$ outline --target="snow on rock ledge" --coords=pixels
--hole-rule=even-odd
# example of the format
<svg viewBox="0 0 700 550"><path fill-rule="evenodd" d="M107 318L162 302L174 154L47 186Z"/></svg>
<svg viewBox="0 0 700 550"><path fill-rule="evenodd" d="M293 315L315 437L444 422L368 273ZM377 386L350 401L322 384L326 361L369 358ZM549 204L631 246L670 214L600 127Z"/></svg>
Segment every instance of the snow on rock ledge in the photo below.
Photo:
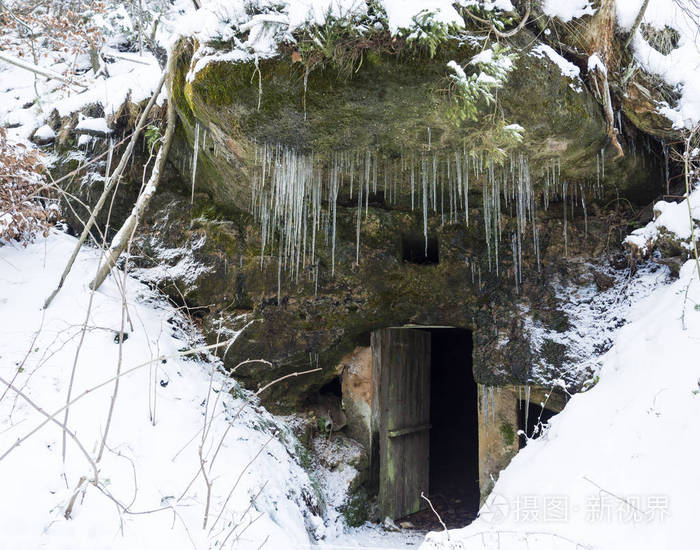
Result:
<svg viewBox="0 0 700 550"><path fill-rule="evenodd" d="M635 230L624 240L624 244L629 251L631 256L634 260L643 259L649 257L653 250L663 241L674 248L685 249L686 255L692 248L691 238L694 232L696 240L700 234L696 221L700 221L700 189L696 188L689 197L678 203L663 201L657 202L654 206L654 220L648 223L645 227ZM690 221L689 206L694 223L691 225Z"/></svg>

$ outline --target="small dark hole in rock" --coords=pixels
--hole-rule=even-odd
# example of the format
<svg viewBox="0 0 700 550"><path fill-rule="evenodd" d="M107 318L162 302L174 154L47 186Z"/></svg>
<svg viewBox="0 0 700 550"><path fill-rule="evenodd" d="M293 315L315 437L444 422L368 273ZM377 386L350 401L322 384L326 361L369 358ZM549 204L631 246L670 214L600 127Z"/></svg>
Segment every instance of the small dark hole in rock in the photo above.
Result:
<svg viewBox="0 0 700 550"><path fill-rule="evenodd" d="M439 263L439 247L438 238L433 235L428 235L427 242L427 251L426 248L426 240L424 235L416 233L402 235L401 247L402 253L402 258L404 262L426 265L433 265Z"/></svg>

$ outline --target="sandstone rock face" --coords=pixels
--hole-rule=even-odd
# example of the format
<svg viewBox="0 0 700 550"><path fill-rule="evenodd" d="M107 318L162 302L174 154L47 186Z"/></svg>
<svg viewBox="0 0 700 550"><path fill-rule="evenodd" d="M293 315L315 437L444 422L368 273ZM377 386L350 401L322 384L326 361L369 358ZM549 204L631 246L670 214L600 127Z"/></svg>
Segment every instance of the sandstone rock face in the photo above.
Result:
<svg viewBox="0 0 700 550"><path fill-rule="evenodd" d="M235 371L239 380L253 388L284 375L319 367L320 371L292 378L269 389L263 397L267 405L289 411L313 401L319 388L339 374L347 355L367 346L372 329L410 324L454 326L474 331L474 377L481 385L543 383L562 376L575 387L587 375L570 367L584 358L563 337L577 328L569 316L562 287L598 288L593 273L609 270L609 260L627 229L625 200L644 205L661 189L662 168L645 137L632 132L621 137L624 147L637 152L614 161L600 107L583 83L566 77L546 58L529 55L536 40L525 31L515 39L516 65L493 105L485 105L475 121L455 121L447 62L454 59L464 67L478 49L447 42L434 55L364 51L362 65L346 75L330 64L311 71L304 86L304 63L293 63L292 53L252 63L213 62L188 77L194 45L184 39L177 47L177 71L171 87L181 122L167 175L143 222L135 264L140 276L162 287L174 300L190 308L211 341L248 325L224 358L231 369L246 359L267 359L274 367L250 363ZM305 191L306 241L297 264L280 256L279 233L264 224L262 202L274 200L258 187L268 154L292 154L297 166L310 166L321 182L314 256L311 262L311 187ZM405 253L427 233L438 254L436 263L414 263ZM117 227L140 180L134 173L129 191L116 198L111 225ZM497 130L505 124L522 126L522 140L504 141ZM457 156L470 180L467 194L456 188ZM330 200L333 173L340 175L336 201ZM198 145L195 185L191 185L194 143ZM423 209L423 177L427 178L427 209ZM360 209L357 204L360 181L365 187ZM94 198L101 188L93 184L86 192ZM354 175L354 195L348 188Z"/></svg>
<svg viewBox="0 0 700 550"><path fill-rule="evenodd" d="M272 361L274 369L251 364L236 371L240 380L254 387L279 376L320 366L322 371L292 379L267 393L267 404L295 408L314 396L315 390L336 375L344 357L360 346L368 346L368 334L376 328L414 324L460 326L474 331L474 370L477 382L486 384L521 383L553 375L581 359L556 340L533 342L527 327L535 323L556 334L572 329L553 283L595 286L594 271L585 261L603 256L616 246L623 228L616 205L618 194L640 204L658 190L661 167L645 156L645 138L629 135L624 143L638 152L616 161L606 147L606 132L599 106L583 85L561 75L557 66L522 49L505 87L498 92L497 114L503 121L523 126L523 140L502 151L494 170L500 182L500 214L497 223L484 206L484 188L493 202L487 155L483 149L471 156L468 225L463 205L453 217L447 172L447 163L474 143L483 145L493 127L493 107L474 123L458 124L450 115L447 60L467 61L475 52L466 46L447 45L435 57L370 53L353 75L341 75L331 66L311 71L304 89L302 66L286 56L259 62L262 96L251 76L256 69L250 64L212 62L188 79L193 45L181 42L174 91L182 126L172 158L184 181L169 184L154 203L145 225L150 229L139 241L145 256L172 264L172 272L144 273L201 314L203 326L213 339L220 322L232 330L254 321L225 357L231 367L250 357ZM255 189L261 171L262 155L276 148L309 159L324 182L314 263L309 262L309 244L298 269L291 269L268 234L265 245ZM357 244L357 179L352 197L348 191L349 170L340 170L343 180L334 209L327 197L334 158L359 158L358 170L367 169L370 195L361 201L359 248ZM518 231L517 181L522 159L526 159L536 214ZM439 249L439 262L426 265L404 260L406 238L422 237L426 230ZM440 182L426 216L422 207L420 163L427 164L429 175L434 157ZM195 132L200 136L193 205L188 204ZM492 228L499 227L497 245L485 230L490 214ZM416 164L412 210L410 163ZM361 165L366 154L372 168Z"/></svg>

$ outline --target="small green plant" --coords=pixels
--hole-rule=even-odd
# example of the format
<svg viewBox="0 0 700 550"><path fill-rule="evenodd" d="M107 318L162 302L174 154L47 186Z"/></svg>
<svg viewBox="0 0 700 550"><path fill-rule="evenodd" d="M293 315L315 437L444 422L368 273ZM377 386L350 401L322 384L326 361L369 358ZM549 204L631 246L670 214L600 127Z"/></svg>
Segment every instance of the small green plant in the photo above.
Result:
<svg viewBox="0 0 700 550"><path fill-rule="evenodd" d="M427 50L430 58L433 58L437 52L438 47L450 37L449 29L447 25L435 19L435 13L427 10L423 10L412 18L416 29L406 39L407 44L417 49L423 49Z"/></svg>
<svg viewBox="0 0 700 550"><path fill-rule="evenodd" d="M450 75L451 87L450 91L453 105L451 114L457 123L461 123L469 121L477 121L482 109L496 103L496 97L495 92L507 82L510 73L513 69L517 56L506 46L495 44L492 48L483 51L471 59L467 65L477 69L471 74L467 75L465 68L452 59L447 65L454 73Z"/></svg>
<svg viewBox="0 0 700 550"><path fill-rule="evenodd" d="M369 514L369 508L367 499L367 495L363 488L349 496L345 504L339 509L349 527L360 527L368 520Z"/></svg>
<svg viewBox="0 0 700 550"><path fill-rule="evenodd" d="M596 375L591 379L589 379L585 381L582 387L581 392L584 392L589 390L596 385L599 381L599 377L600 376Z"/></svg>
<svg viewBox="0 0 700 550"><path fill-rule="evenodd" d="M160 128L154 125L149 125L146 129L144 133L145 140L149 151L155 151L157 145L161 138Z"/></svg>
<svg viewBox="0 0 700 550"><path fill-rule="evenodd" d="M504 443L508 446L512 446L515 441L515 432L512 425L504 421L500 426L499 430L503 439Z"/></svg>

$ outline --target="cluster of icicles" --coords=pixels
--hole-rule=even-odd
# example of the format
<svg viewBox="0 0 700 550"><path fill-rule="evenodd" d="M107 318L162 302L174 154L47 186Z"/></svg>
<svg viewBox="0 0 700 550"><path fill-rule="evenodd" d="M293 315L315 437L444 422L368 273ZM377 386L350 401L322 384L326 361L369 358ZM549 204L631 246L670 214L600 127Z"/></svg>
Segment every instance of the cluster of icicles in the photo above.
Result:
<svg viewBox="0 0 700 550"><path fill-rule="evenodd" d="M496 412L497 408L496 399L496 394L500 395L502 387L500 386L480 385L482 420L485 432L488 434L489 425L496 427ZM524 416L524 425L526 430L529 422L529 413L531 398L531 385L518 386L518 404L519 412L522 412ZM543 411L545 404L540 403ZM531 437L532 433L525 436ZM541 429L538 426L537 430Z"/></svg>
<svg viewBox="0 0 700 550"><path fill-rule="evenodd" d="M603 152L599 155L598 165L602 170L595 181L587 185L570 185L560 179L561 167L559 159L549 159L541 174L544 189L535 193L528 160L524 155L514 156L499 166L484 156L467 151L408 153L396 158L386 158L371 150L338 152L328 160L297 152L284 146L265 143L256 146L250 208L262 229L261 268L264 264L265 252L277 248L279 281L284 271L294 281L307 266L318 283L318 246L331 248L331 277L335 274L338 197L342 194L344 203L356 206L355 262L359 263L362 222L368 217L370 204L382 196L386 207L415 210L421 213L426 257L428 250L428 221L431 216L439 216L440 224L470 223L470 192L480 190L482 215L487 251L485 267L499 275L504 241L512 256L514 281L518 290L522 282L522 257L524 239L531 239L538 271L541 267L537 214L538 205L548 208L552 201L563 201L565 250L568 246L567 224L579 204L583 209L587 234L586 195L601 196L604 173ZM505 235L502 213L516 218L516 229ZM571 217L567 212L570 203Z"/></svg>

